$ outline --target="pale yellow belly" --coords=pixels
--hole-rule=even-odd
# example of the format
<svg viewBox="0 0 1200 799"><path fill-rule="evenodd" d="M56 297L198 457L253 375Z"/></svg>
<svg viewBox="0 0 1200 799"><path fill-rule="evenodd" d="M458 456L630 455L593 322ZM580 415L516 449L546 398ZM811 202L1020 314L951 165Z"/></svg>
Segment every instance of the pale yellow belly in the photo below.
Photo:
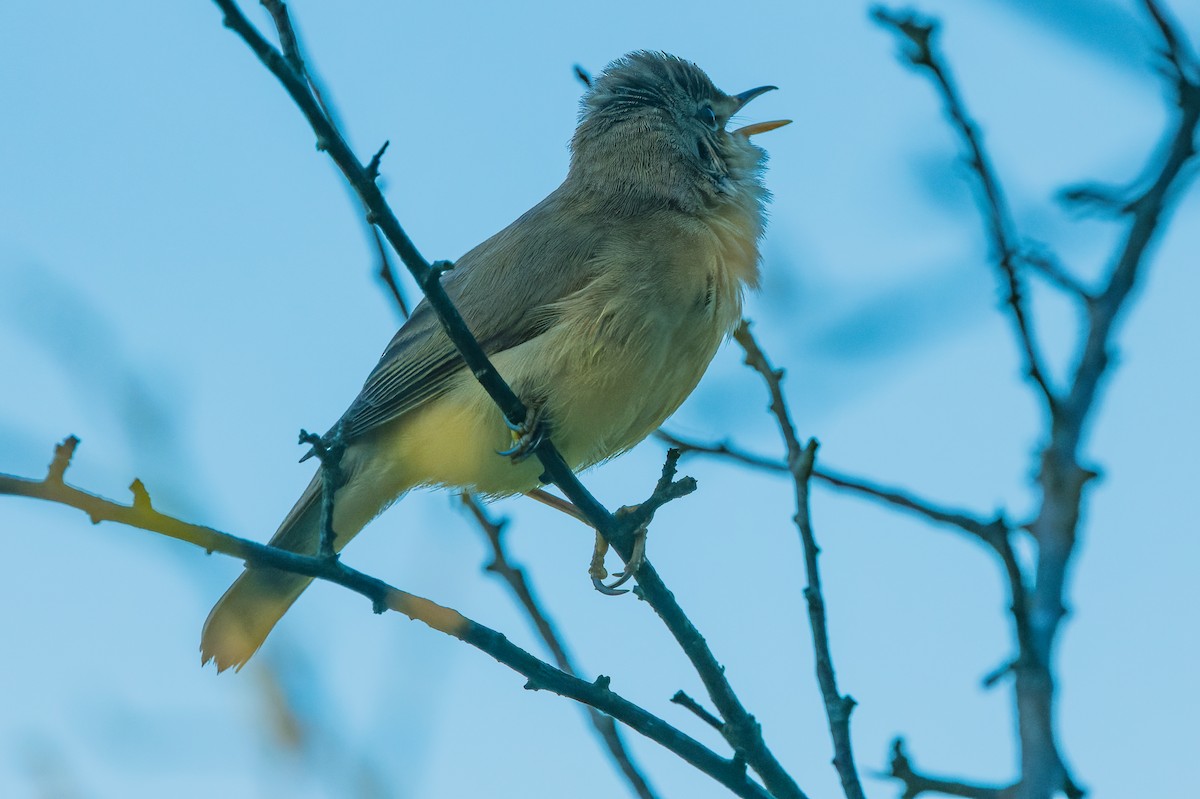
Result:
<svg viewBox="0 0 1200 799"><path fill-rule="evenodd" d="M725 332L709 325L656 341L631 341L622 346L584 346L566 325L492 358L498 370L526 402L544 399L544 413L553 442L573 469L586 468L626 451L651 433L687 398L703 374ZM511 446L512 440L499 410L471 375L464 371L447 393L372 434L390 462L377 478L403 486L438 485L470 488L491 495L521 494L537 486L543 469L535 457L518 464L496 453Z"/></svg>

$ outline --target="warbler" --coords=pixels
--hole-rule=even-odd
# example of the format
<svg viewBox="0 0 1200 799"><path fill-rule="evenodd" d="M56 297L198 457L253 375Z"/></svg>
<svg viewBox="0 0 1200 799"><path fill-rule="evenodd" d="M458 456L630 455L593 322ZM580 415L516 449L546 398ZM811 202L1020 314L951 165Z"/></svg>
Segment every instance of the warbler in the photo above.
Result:
<svg viewBox="0 0 1200 799"><path fill-rule="evenodd" d="M567 177L557 189L517 220L461 257L443 279L445 290L498 371L530 409L533 420L515 449L503 416L466 367L428 303L422 302L397 332L339 424L346 447L340 463L344 481L334 495L334 547L338 552L376 515L415 486L460 487L492 496L517 495L537 488L542 470L536 458L521 458L531 435L547 434L573 470L582 470L625 452L652 433L693 391L720 345L740 320L744 290L757 287L766 192L762 179L766 155L749 136L789 123L782 119L726 130L731 117L773 85L730 95L720 91L697 65L670 54L640 51L609 64L584 95ZM202 631L201 652L221 670L244 665L312 579L269 568L248 567L214 606ZM271 540L273 547L316 554L320 538L322 477L320 469Z"/></svg>

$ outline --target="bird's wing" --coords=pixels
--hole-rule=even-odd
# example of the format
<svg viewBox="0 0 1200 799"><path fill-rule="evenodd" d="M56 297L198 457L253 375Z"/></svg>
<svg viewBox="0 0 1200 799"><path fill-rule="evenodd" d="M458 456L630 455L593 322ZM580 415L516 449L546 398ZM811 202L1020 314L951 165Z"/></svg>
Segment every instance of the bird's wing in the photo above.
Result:
<svg viewBox="0 0 1200 799"><path fill-rule="evenodd" d="M445 289L486 354L490 356L523 343L543 332L554 320L546 307L586 285L592 278L593 255L604 233L598 225L572 224L574 214L559 189L504 230L465 254L443 280ZM348 441L382 425L445 392L464 363L427 301L422 301L391 341L357 397L342 418L343 434Z"/></svg>

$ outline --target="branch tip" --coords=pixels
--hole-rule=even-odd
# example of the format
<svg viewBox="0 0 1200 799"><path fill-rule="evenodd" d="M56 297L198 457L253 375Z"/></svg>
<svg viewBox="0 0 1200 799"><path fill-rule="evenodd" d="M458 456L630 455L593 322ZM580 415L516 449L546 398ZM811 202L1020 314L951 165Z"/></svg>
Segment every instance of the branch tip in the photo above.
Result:
<svg viewBox="0 0 1200 799"><path fill-rule="evenodd" d="M150 496L143 482L140 478L135 478L130 485L129 488L133 496L133 507L138 510L147 511L153 510Z"/></svg>
<svg viewBox="0 0 1200 799"><path fill-rule="evenodd" d="M1006 676L1014 672L1018 664L1017 660L1011 660L1000 665L984 676L981 681L981 686L985 689L990 689L994 687ZM1010 608L1010 612L1016 612L1017 608Z"/></svg>
<svg viewBox="0 0 1200 799"><path fill-rule="evenodd" d="M388 148L390 144L390 140L386 140L383 144L370 160L366 168L366 172L368 180L375 181L379 176L379 172L381 164L381 159Z"/></svg>
<svg viewBox="0 0 1200 799"><path fill-rule="evenodd" d="M64 482L65 473L80 442L79 438L72 434L55 447L54 455L48 469L46 481L60 484Z"/></svg>
<svg viewBox="0 0 1200 799"><path fill-rule="evenodd" d="M680 689L672 697L670 701L683 707L693 713L701 720L719 732L723 732L725 725L721 720L701 705L689 695ZM745 765L743 760L742 768L744 771Z"/></svg>

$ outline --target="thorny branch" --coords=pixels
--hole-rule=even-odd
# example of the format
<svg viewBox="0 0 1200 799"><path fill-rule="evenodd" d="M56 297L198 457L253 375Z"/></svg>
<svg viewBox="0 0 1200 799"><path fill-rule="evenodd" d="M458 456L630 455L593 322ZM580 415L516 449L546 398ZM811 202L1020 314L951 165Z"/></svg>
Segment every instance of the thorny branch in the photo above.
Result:
<svg viewBox="0 0 1200 799"><path fill-rule="evenodd" d="M440 274L453 266L447 262L429 263L423 258L394 215L368 171L352 151L304 77L291 68L288 59L249 23L234 0L213 0L224 15L224 24L243 40L263 65L278 79L315 131L318 148L328 153L367 208L367 220L377 226L416 280L466 365L512 425L519 425L526 417L526 407L496 371L458 313L439 281ZM761 776L768 790L778 798L805 796L766 745L757 721L744 707L707 644L647 559L637 572L639 595L651 605L688 657L726 723L723 732L731 746L745 757L745 762ZM543 480L554 483L581 512L627 563L633 552L635 535L643 519L636 513L617 518L600 504L577 479L547 436L531 450L545 469ZM291 27L285 15L272 15L276 22Z"/></svg>
<svg viewBox="0 0 1200 799"><path fill-rule="evenodd" d="M169 537L246 561L247 566L276 568L335 583L370 599L376 612L395 611L475 647L527 678L526 689L547 690L582 703L613 717L666 748L742 797L750 799L769 799L770 794L748 778L740 761L724 759L686 734L612 691L607 676L590 683L539 659L508 641L502 634L420 596L411 594L349 567L336 558L304 555L265 545L163 514L154 509L140 480L133 483L134 503L123 505L73 487L64 481L65 472L79 442L73 435L58 446L46 478L38 480L0 474L0 493L49 501L84 511L94 524L107 520Z"/></svg>
<svg viewBox="0 0 1200 799"><path fill-rule="evenodd" d="M802 541L808 585L804 589L816 657L816 670L834 746L834 765L838 773L846 799L865 799L854 761L849 722L855 699L839 692L832 658L818 563L819 548L812 529L809 506L809 484L818 445L814 438L802 447L797 436L782 390L783 372L772 367L750 331L749 323L743 321L734 333L735 338L745 351L745 363L761 375L767 386L771 398L770 409L777 421L787 452L787 464L794 481L797 511L794 520L799 530Z"/></svg>

